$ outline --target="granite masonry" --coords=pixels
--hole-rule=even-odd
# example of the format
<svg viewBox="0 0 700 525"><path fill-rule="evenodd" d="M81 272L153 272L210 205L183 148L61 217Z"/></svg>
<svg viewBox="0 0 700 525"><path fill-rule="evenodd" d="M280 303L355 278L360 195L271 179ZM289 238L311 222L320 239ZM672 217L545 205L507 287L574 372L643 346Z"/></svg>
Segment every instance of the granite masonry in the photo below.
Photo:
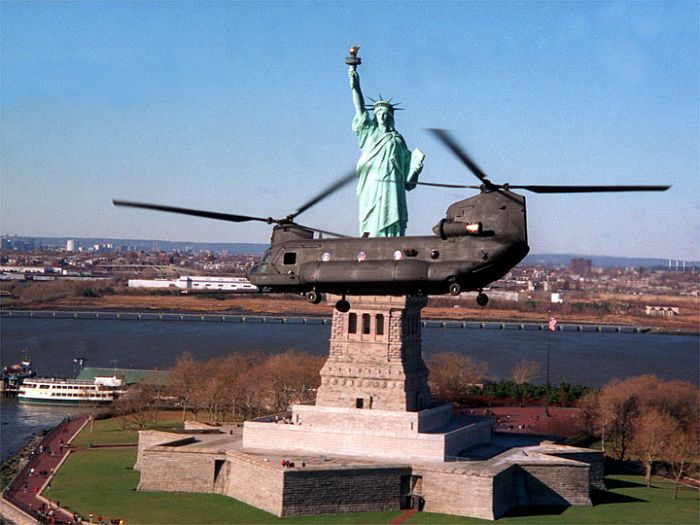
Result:
<svg viewBox="0 0 700 525"><path fill-rule="evenodd" d="M346 313L334 312L329 357L321 371L321 382L315 406L293 405L288 413L246 422L243 429L224 428L217 434L191 426L182 433L141 431L136 468L141 474L138 490L216 493L233 497L278 516L367 511L384 511L415 507L427 511L494 519L520 505L590 505L590 490L602 487L602 456L595 451L535 441L525 437L494 436L490 418L454 417L450 406L432 406L428 384L428 371L422 358L420 313L426 298L373 296L353 299L353 309Z"/></svg>

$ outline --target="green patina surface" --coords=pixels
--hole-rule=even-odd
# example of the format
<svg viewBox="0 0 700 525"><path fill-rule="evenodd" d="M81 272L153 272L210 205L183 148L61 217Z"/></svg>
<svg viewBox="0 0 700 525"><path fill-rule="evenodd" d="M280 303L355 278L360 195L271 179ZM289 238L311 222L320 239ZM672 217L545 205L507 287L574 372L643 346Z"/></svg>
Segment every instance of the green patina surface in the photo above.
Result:
<svg viewBox="0 0 700 525"><path fill-rule="evenodd" d="M392 104L391 100L375 100L372 105L373 115L368 112L361 89L359 77L355 65L351 65L348 71L355 110L355 115L352 125L353 132L357 135L361 156L357 164L360 235L367 234L371 237L391 237L404 236L408 220L406 200L406 192L415 188L418 176L422 170L424 156L420 150L410 151L403 138L394 127L394 114L397 104Z"/></svg>

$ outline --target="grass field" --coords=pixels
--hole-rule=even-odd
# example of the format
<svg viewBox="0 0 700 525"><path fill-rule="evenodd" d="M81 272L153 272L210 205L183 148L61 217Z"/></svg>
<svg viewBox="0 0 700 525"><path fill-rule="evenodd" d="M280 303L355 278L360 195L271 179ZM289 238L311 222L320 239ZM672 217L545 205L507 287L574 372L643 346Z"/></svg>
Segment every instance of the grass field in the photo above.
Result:
<svg viewBox="0 0 700 525"><path fill-rule="evenodd" d="M45 493L47 497L84 516L91 512L109 519L116 517L122 518L129 524L199 523L204 524L310 523L387 524L401 512L373 513L357 513L317 516L279 518L227 497L217 495L136 492L139 474L132 469L136 456L136 449L96 449L72 454L56 476L50 489ZM545 508L522 509L496 521L500 523L551 524L698 524L700 519L698 491L687 488L680 489L678 500L672 500L672 483L654 479L654 488L646 489L641 476L615 475L607 477L608 491L596 494L593 507ZM483 520L429 513L417 513L407 523L450 524L490 523Z"/></svg>
<svg viewBox="0 0 700 525"><path fill-rule="evenodd" d="M229 523L252 524L281 522L290 523L330 523L385 524L401 513L358 513L342 515L290 518L280 519L270 514L230 498L217 495L193 494L179 494L159 492L139 492L135 490L140 475L131 468L136 460L136 449L97 449L72 454L56 476L51 488L44 494L53 501L60 501L61 505L86 517L89 513L109 519L119 517L129 524L225 524Z"/></svg>
<svg viewBox="0 0 700 525"><path fill-rule="evenodd" d="M72 444L77 447L85 447L92 443L93 445L106 444L118 444L131 443L136 444L138 441L138 431L133 425L129 425L125 430L122 417L114 417L109 419L95 420L93 431L90 423L88 423L81 433L75 438ZM182 412L160 412L157 423L153 423L149 425L150 429L166 430L183 428L182 419Z"/></svg>

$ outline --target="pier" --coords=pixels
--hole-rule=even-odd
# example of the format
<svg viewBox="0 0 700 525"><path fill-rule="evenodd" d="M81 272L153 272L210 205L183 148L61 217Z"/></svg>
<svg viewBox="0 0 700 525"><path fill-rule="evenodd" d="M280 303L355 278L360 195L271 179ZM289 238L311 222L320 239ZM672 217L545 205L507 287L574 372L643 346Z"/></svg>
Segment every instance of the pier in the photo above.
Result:
<svg viewBox="0 0 700 525"><path fill-rule="evenodd" d="M93 320L155 321L172 322L252 323L257 324L290 324L331 325L332 317L275 315L173 313L91 311L1 310L0 318L72 319ZM422 320L422 326L428 328L502 330L534 330L543 331L547 330L547 323L521 322L500 322L488 321L482 322L450 320ZM617 325L567 323L559 323L555 331L568 332L635 333L645 333L654 332L650 327Z"/></svg>

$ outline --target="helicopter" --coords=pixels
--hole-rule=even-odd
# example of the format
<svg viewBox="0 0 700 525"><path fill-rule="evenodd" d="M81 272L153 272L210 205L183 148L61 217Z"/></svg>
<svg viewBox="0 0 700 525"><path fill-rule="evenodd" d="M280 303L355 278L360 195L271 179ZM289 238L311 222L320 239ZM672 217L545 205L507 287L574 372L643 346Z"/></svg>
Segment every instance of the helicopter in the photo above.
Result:
<svg viewBox="0 0 700 525"><path fill-rule="evenodd" d="M247 276L250 282L266 292L301 293L310 303L317 304L323 300L323 294L335 294L341 297L334 305L339 312L347 312L351 308L347 295L458 295L464 291L477 291L476 303L485 307L489 299L483 290L491 283L503 277L529 253L525 197L512 190L523 190L542 194L640 191L667 191L671 186L606 186L514 185L493 183L466 152L446 130L430 129L432 133L456 156L479 181L480 185L464 185L422 182L416 184L435 187L478 189L479 194L451 204L433 229L433 235L371 238L367 237L351 237L295 223L296 217L356 178L354 171L335 182L303 205L295 212L279 219L222 213L113 199L113 205L174 213L233 222L261 221L273 225L270 246L265 252L261 261L250 269Z"/></svg>

